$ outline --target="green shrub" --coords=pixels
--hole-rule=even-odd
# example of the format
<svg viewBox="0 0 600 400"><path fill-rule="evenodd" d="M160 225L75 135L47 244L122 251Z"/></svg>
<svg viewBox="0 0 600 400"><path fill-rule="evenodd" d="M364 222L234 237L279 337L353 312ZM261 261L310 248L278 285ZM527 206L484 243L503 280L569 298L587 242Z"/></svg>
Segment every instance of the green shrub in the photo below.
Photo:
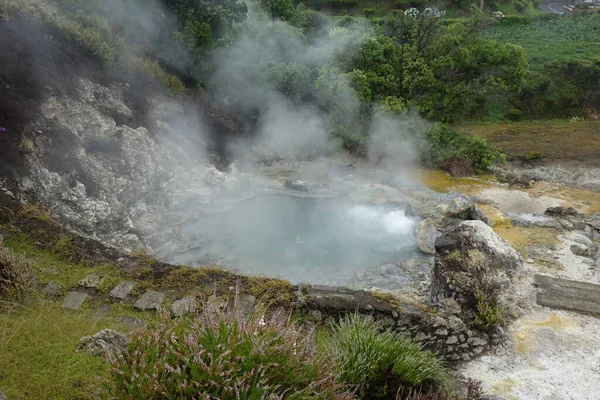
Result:
<svg viewBox="0 0 600 400"><path fill-rule="evenodd" d="M432 352L422 350L419 344L413 343L388 330L384 330L380 322L373 322L370 317L354 314L345 317L332 325L332 331L324 346L336 362L341 379L356 388L359 398L380 399L394 398L398 391L403 389L437 389L444 390L449 381L449 376L442 364Z"/></svg>
<svg viewBox="0 0 600 400"><path fill-rule="evenodd" d="M449 160L464 160L470 162L477 173L487 170L495 163L504 161L504 155L492 146L484 139L480 137L466 136L455 131L446 125L442 124L435 124L426 134L420 146L420 153L422 162L426 165L433 168L439 168L441 165Z"/></svg>
<svg viewBox="0 0 600 400"><path fill-rule="evenodd" d="M154 75L154 76L162 85L168 92L175 96L184 94L186 88L180 78L175 75L167 73L159 64L157 60L152 61L149 59L144 59L142 60L137 60L138 66L139 67L145 68Z"/></svg>
<svg viewBox="0 0 600 400"><path fill-rule="evenodd" d="M508 119L516 121L521 119L523 114L520 109L512 108L510 109L509 109L506 115L506 116Z"/></svg>
<svg viewBox="0 0 600 400"><path fill-rule="evenodd" d="M530 151L525 157L526 160L528 161L532 161L539 160L543 158L543 153L542 153L538 151Z"/></svg>
<svg viewBox="0 0 600 400"><path fill-rule="evenodd" d="M121 399L178 399L189 398L222 399L263 399L270 398L303 399L348 399L353 398L336 379L331 361L316 355L313 332L302 333L286 316L277 314L265 320L257 310L245 316L239 308L223 310L215 301L203 303L202 311L191 320L183 319L172 320L165 316L161 326L156 329L146 329L134 333L127 358L122 357L115 362L112 374L112 395Z"/></svg>
<svg viewBox="0 0 600 400"><path fill-rule="evenodd" d="M34 278L33 269L32 265L23 257L12 252L1 245L1 236L0 239L0 309L7 302L19 302L23 301L29 292Z"/></svg>
<svg viewBox="0 0 600 400"><path fill-rule="evenodd" d="M528 5L524 2L520 0L515 0L514 4L517 11L517 12L521 12L524 11L527 6Z"/></svg>
<svg viewBox="0 0 600 400"><path fill-rule="evenodd" d="M363 12L363 16L364 14L366 18L370 18L369 19L374 17L376 13L376 10L372 8L366 8L362 10Z"/></svg>

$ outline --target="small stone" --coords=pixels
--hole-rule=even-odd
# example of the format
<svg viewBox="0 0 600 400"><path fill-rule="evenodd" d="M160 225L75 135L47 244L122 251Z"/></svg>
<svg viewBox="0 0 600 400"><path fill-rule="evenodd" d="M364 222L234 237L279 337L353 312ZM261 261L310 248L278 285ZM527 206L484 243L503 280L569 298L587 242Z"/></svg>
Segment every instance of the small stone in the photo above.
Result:
<svg viewBox="0 0 600 400"><path fill-rule="evenodd" d="M131 316L122 316L119 318L119 322L125 326L131 329L139 328L143 328L147 326L147 323L143 321L138 318Z"/></svg>
<svg viewBox="0 0 600 400"><path fill-rule="evenodd" d="M321 321L322 321L323 317L321 311L313 309L309 311L309 314L312 319L318 322Z"/></svg>
<svg viewBox="0 0 600 400"><path fill-rule="evenodd" d="M109 296L120 300L124 300L134 287L136 282L130 281L126 282L122 282L120 283L112 289L109 295Z"/></svg>
<svg viewBox="0 0 600 400"><path fill-rule="evenodd" d="M437 316L433 316L433 325L431 325L435 328L441 327L444 328L448 327L448 323L444 318Z"/></svg>
<svg viewBox="0 0 600 400"><path fill-rule="evenodd" d="M127 352L127 348L130 342L129 338L123 334L110 329L105 329L91 336L85 336L80 339L77 348L80 350L97 357L105 356L110 360L114 360L116 356L122 355Z"/></svg>
<svg viewBox="0 0 600 400"><path fill-rule="evenodd" d="M416 336L415 335L414 340L419 341L424 341L430 338L431 338L431 336L426 334L422 332L418 332Z"/></svg>
<svg viewBox="0 0 600 400"><path fill-rule="evenodd" d="M62 302L62 307L73 310L78 310L85 301L86 299L90 297L87 293L73 292L69 292Z"/></svg>
<svg viewBox="0 0 600 400"><path fill-rule="evenodd" d="M196 311L196 305L195 298L191 297L185 297L174 302L171 307L171 314L175 317L180 317L187 313L192 313Z"/></svg>
<svg viewBox="0 0 600 400"><path fill-rule="evenodd" d="M104 304L97 309L94 315L94 318L99 319L106 317L108 313L110 310L110 304Z"/></svg>
<svg viewBox="0 0 600 400"><path fill-rule="evenodd" d="M244 294L239 296L238 303L238 307L245 313L250 313L253 309L256 302L256 297L250 294Z"/></svg>
<svg viewBox="0 0 600 400"><path fill-rule="evenodd" d="M461 357L463 361L468 361L472 358L467 354L462 354L462 356Z"/></svg>
<svg viewBox="0 0 600 400"><path fill-rule="evenodd" d="M459 334L459 340L462 344L463 343L466 341L466 337L465 336L461 334L460 336Z"/></svg>
<svg viewBox="0 0 600 400"><path fill-rule="evenodd" d="M448 326L450 330L457 332L464 331L465 329L465 325L463 321L459 318L455 316L450 316L448 319Z"/></svg>
<svg viewBox="0 0 600 400"><path fill-rule="evenodd" d="M78 285L83 287L88 288L98 289L104 281L105 279L106 278L96 273L94 273L87 276L78 282Z"/></svg>
<svg viewBox="0 0 600 400"><path fill-rule="evenodd" d="M448 334L448 330L444 328L441 328L435 331L435 335L440 336L447 336Z"/></svg>
<svg viewBox="0 0 600 400"><path fill-rule="evenodd" d="M591 247L593 244L593 242L586 236L582 234L577 233L573 238L573 241L576 243L580 244L585 247Z"/></svg>
<svg viewBox="0 0 600 400"><path fill-rule="evenodd" d="M453 361L457 361L461 359L461 357L459 355L455 354L453 355L449 358Z"/></svg>
<svg viewBox="0 0 600 400"><path fill-rule="evenodd" d="M451 336L447 339L446 344L450 344L449 345L458 343L458 341L459 341L457 336Z"/></svg>
<svg viewBox="0 0 600 400"><path fill-rule="evenodd" d="M574 225L570 221L562 219L561 219L557 221L559 222L559 224L565 229L570 230L574 229Z"/></svg>
<svg viewBox="0 0 600 400"><path fill-rule="evenodd" d="M153 291L147 291L138 299L134 305L135 308L142 310L159 310L161 305L164 300L164 294L159 292Z"/></svg>
<svg viewBox="0 0 600 400"><path fill-rule="evenodd" d="M484 347L474 347L472 350L473 353L476 354L476 355L481 353L484 349Z"/></svg>
<svg viewBox="0 0 600 400"><path fill-rule="evenodd" d="M529 258L525 261L530 264L534 263L534 260L531 258Z"/></svg>
<svg viewBox="0 0 600 400"><path fill-rule="evenodd" d="M483 346L481 347L486 346L488 345L488 341L484 339L476 337L471 337L468 342L473 346L476 347Z"/></svg>
<svg viewBox="0 0 600 400"><path fill-rule="evenodd" d="M49 281L44 287L41 291L41 294L45 296L51 297L59 295L59 294L62 289L62 285L52 281Z"/></svg>
<svg viewBox="0 0 600 400"><path fill-rule="evenodd" d="M587 250L588 250L586 246L578 244L574 244L570 246L570 249L573 254L579 256L586 256L587 254Z"/></svg>

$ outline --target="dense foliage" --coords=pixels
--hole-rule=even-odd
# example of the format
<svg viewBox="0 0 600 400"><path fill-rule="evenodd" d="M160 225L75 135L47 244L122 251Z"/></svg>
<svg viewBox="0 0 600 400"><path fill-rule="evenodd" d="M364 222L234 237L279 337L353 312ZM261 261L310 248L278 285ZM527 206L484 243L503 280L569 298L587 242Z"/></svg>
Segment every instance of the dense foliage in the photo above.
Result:
<svg viewBox="0 0 600 400"><path fill-rule="evenodd" d="M185 319L172 320L167 316L160 327L136 332L132 339L129 356L116 361L113 370L112 393L122 399L171 399L194 398L221 399L318 399L329 400L354 398L337 380L332 368L332 362L317 354L311 331L304 333L284 315L276 315L272 318L263 318L258 313L243 314L241 308L222 310L217 302L207 302L200 313L191 322Z"/></svg>
<svg viewBox="0 0 600 400"><path fill-rule="evenodd" d="M440 362L433 353L421 349L420 345L411 342L388 330L384 330L381 324L374 322L370 317L358 315L350 315L333 324L331 335L326 347L336 360L341 379L356 388L359 398L380 399L388 399L393 398L401 391L436 389L443 393L449 380L449 376Z"/></svg>

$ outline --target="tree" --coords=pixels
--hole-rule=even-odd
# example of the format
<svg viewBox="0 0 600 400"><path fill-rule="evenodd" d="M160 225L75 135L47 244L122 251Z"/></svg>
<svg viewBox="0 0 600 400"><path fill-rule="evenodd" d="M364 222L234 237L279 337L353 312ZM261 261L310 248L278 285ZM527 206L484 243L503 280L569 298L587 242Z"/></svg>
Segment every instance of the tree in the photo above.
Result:
<svg viewBox="0 0 600 400"><path fill-rule="evenodd" d="M263 7L270 17L277 18L281 20L286 21L290 20L294 15L295 10L293 5L292 0L260 0L261 7Z"/></svg>

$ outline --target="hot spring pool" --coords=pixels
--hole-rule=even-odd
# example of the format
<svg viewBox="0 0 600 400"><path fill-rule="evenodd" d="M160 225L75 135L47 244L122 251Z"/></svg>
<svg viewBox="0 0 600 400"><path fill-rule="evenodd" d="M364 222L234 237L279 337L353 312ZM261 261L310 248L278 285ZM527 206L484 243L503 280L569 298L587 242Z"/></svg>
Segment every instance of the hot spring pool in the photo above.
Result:
<svg viewBox="0 0 600 400"><path fill-rule="evenodd" d="M196 265L216 260L223 261L224 267L254 275L276 277L299 283L338 285L351 285L355 281L356 269L375 272L384 263L400 263L416 251L416 239L413 233L415 221L405 215L404 210L357 205L337 199L323 199L273 195L256 197L238 204L231 210L188 221L181 226L181 233L188 250L168 257L171 262Z"/></svg>

